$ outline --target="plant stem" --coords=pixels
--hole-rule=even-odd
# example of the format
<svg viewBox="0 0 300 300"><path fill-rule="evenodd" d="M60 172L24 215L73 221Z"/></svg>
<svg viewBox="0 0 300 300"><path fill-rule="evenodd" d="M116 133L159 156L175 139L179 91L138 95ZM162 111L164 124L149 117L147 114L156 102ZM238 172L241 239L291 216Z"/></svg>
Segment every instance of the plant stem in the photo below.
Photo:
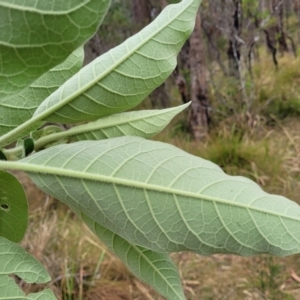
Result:
<svg viewBox="0 0 300 300"><path fill-rule="evenodd" d="M53 133L46 136L42 137L35 141L34 150L37 151L38 151L44 148L44 146L45 146L51 143L56 142L69 137L72 136L69 132L71 130L66 130L68 131L64 131L57 133ZM75 134L74 132L73 136Z"/></svg>
<svg viewBox="0 0 300 300"><path fill-rule="evenodd" d="M20 125L14 129L5 134L0 137L0 148L4 147L13 142L17 140L18 138L22 137L22 133L29 133L28 131L36 125L40 123L44 119L45 115L47 116L47 114L44 113L30 119L24 123Z"/></svg>
<svg viewBox="0 0 300 300"><path fill-rule="evenodd" d="M24 157L23 154L25 153L24 148L24 146L23 145L10 149L2 149L3 154L4 154L8 161L16 161Z"/></svg>
<svg viewBox="0 0 300 300"><path fill-rule="evenodd" d="M29 133L34 126L40 127L42 124L41 125L38 123L44 123L47 121L47 117L54 113L70 102L73 98L74 97L79 96L82 91L80 90L75 92L66 98L65 101L60 101L55 104L36 116L32 116L32 118L28 120L24 123L0 137L0 148L2 148L13 142L22 136L23 138L22 133L25 135ZM62 85L59 89L53 93L57 93L64 85Z"/></svg>

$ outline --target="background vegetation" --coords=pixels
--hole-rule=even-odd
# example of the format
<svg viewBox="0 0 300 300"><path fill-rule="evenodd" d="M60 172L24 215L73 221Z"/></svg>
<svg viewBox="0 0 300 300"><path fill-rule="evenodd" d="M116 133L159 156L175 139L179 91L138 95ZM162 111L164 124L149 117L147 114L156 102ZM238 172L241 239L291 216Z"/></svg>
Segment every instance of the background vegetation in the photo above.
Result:
<svg viewBox="0 0 300 300"><path fill-rule="evenodd" d="M246 176L257 182L268 192L284 195L300 203L300 98L299 17L300 1L262 1L215 0L203 2L198 27L179 57L178 68L166 83L146 99L141 108L173 106L192 99L193 103L189 112L183 113L163 132L154 139L171 143L190 153L209 159L219 165L229 174ZM46 266L52 278L50 286L59 299L104 299L115 300L162 299L156 293L133 277L120 261L110 254L67 207L36 189L24 174L17 174L26 185L30 206L30 224L23 246ZM276 299L300 299L300 255L284 258L276 258L265 255L251 258L246 258L229 255L216 255L204 257L189 253L173 254L181 274L187 299ZM155 17L168 1L120 1L114 0L112 7L100 31L86 46L86 62L106 51L132 34ZM197 45L202 59L197 62L198 70L193 70L191 62L195 62L195 53L191 49L191 45ZM287 45L285 49L280 38L284 35ZM274 62L274 48L277 52ZM41 286L33 286L37 291ZM236 53L231 56L230 49ZM251 68L248 62L251 57Z"/></svg>

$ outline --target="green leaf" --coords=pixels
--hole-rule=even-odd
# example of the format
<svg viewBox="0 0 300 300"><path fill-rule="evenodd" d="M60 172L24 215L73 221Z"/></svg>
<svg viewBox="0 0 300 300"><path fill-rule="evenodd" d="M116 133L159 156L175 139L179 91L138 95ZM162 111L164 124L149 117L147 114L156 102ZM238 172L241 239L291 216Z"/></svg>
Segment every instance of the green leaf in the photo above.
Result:
<svg viewBox="0 0 300 300"><path fill-rule="evenodd" d="M97 140L128 135L144 137L145 138L151 138L164 129L175 116L186 108L190 103L177 107L160 110L151 110L127 112L119 114L117 114L102 118L94 122L89 123L85 125L77 126L70 129L68 133L71 135L71 141L90 140Z"/></svg>
<svg viewBox="0 0 300 300"><path fill-rule="evenodd" d="M300 209L297 204L281 196L267 194L257 184L246 178L229 176L213 163L186 153L173 146L136 137L123 137L99 141L87 141L53 147L30 156L16 163L1 161L0 166L8 168L18 168L28 172L39 188L85 214L96 222L117 234L131 243L160 252L168 252L189 250L206 255L217 253L233 253L245 256L266 253L281 256L300 252Z"/></svg>
<svg viewBox="0 0 300 300"><path fill-rule="evenodd" d="M15 274L24 280L28 283L46 283L51 279L42 265L37 260L27 253L25 251L22 247L0 236L0 300L5 300L9 299L18 300L16 299L25 300L31 300L35 299L42 300L54 300L56 299L53 293L49 290L45 290L42 292L25 296L25 294L10 275Z"/></svg>
<svg viewBox="0 0 300 300"><path fill-rule="evenodd" d="M167 253L160 253L149 250L129 243L119 236L95 222L90 218L85 215L80 214L84 221L89 227L100 239L108 248L113 253L120 258L137 277L154 288L159 293L170 300L186 300L182 289L181 282L177 269Z"/></svg>
<svg viewBox="0 0 300 300"><path fill-rule="evenodd" d="M58 0L39 1L23 0L2 0L0 3L0 59L1 63L0 70L0 98L16 93L28 86L43 74L62 62L76 49L82 45L94 34L101 23L110 5L110 0L68 0L64 1Z"/></svg>
<svg viewBox="0 0 300 300"><path fill-rule="evenodd" d="M83 62L84 54L83 47L81 47L73 52L65 61L48 72L38 79L29 87L17 94L0 100L0 135L2 135L17 127L31 118L33 114L42 101L46 99L50 95L68 79L80 70ZM30 131L39 127L40 124L36 124ZM22 137L28 134L30 132L24 132Z"/></svg>
<svg viewBox="0 0 300 300"><path fill-rule="evenodd" d="M0 170L0 236L4 237L10 240L15 242L19 242L23 237L25 233L27 227L28 219L28 206L26 196L23 188L19 181L11 174L7 172Z"/></svg>
<svg viewBox="0 0 300 300"><path fill-rule="evenodd" d="M35 149L38 150L52 145L53 142L62 140L65 144L68 141L93 140L97 140L128 135L144 137L145 138L150 138L154 136L162 130L168 125L172 118L186 108L190 103L177 107L160 110L151 110L127 112L104 117L96 121L87 124L76 126L67 131L63 131L55 126L56 133L53 129L52 131L53 126L49 126L37 131L31 133L32 138L35 140ZM46 135L47 131L51 134Z"/></svg>
<svg viewBox="0 0 300 300"><path fill-rule="evenodd" d="M184 0L177 4L170 5L149 25L140 32L127 40L122 44L101 56L88 65L45 100L35 112L34 116L39 116L46 121L61 123L73 123L96 120L104 116L124 111L137 105L152 91L164 82L174 69L177 63L176 57L184 42L189 36L194 28L195 18L201 0Z"/></svg>
<svg viewBox="0 0 300 300"><path fill-rule="evenodd" d="M23 140L22 139L22 144L24 148L25 154L25 156L27 156L33 152L34 150L34 140L30 138L28 138Z"/></svg>

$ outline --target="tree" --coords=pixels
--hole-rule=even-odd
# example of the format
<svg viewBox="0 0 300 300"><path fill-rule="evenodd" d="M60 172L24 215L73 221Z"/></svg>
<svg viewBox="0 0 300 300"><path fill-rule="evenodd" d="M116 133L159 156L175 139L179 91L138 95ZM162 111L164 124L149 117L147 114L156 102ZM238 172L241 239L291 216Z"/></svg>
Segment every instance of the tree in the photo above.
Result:
<svg viewBox="0 0 300 300"><path fill-rule="evenodd" d="M238 80L240 77L240 65L241 57L240 42L239 38L241 33L241 15L242 13L241 0L233 0L231 16L229 28L230 32L229 39L229 43L227 53L229 65L229 74L232 76L236 77Z"/></svg>
<svg viewBox="0 0 300 300"><path fill-rule="evenodd" d="M300 0L293 0L294 5L294 9L298 19L298 26L300 29ZM300 31L298 31L298 41L300 44Z"/></svg>
<svg viewBox="0 0 300 300"><path fill-rule="evenodd" d="M193 136L196 141L202 141L206 136L208 132L208 126L210 121L209 110L208 92L207 81L207 71L205 65L205 60L204 45L202 37L201 22L200 13L197 13L196 19L195 28L191 36L190 41L189 63L190 65L191 97L192 105L191 103L190 125Z"/></svg>
<svg viewBox="0 0 300 300"><path fill-rule="evenodd" d="M150 3L146 0L131 0L132 5L133 19L137 27L137 30L143 27L151 22L151 10L149 4Z"/></svg>
<svg viewBox="0 0 300 300"><path fill-rule="evenodd" d="M276 34L279 47L279 50L281 53L282 54L289 51L286 38L286 34L284 28L284 17L283 8L284 8L282 0L273 0L272 3L272 13L276 16L277 22L275 29Z"/></svg>

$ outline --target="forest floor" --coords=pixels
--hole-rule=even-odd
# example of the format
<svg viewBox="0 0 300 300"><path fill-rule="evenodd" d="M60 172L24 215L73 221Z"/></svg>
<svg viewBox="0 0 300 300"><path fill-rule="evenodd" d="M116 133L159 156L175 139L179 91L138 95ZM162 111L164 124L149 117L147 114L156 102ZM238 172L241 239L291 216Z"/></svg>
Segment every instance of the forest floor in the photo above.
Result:
<svg viewBox="0 0 300 300"><path fill-rule="evenodd" d="M257 112L251 116L243 115L240 122L229 118L221 120L212 130L205 143L194 143L179 126L182 116L176 119L165 131L158 135L155 139L173 144L192 154L211 160L221 166L227 174L246 176L260 184L265 191L286 196L300 204L300 103L300 81L300 59L288 61L283 58L280 63L287 66L275 74L271 66L255 70L259 87L257 85ZM30 207L30 221L26 236L22 243L24 247L44 264L53 279L47 286L53 290L59 300L163 300L152 289L135 278L120 261L108 252L105 247L66 206L39 191L23 173L17 173L26 189ZM187 300L236 300L240 299L251 300L295 300L300 299L300 254L282 258L263 255L252 257L243 257L232 255L214 255L205 257L191 253L176 253L171 255L178 266ZM266 111L259 110L261 103L265 98L274 100ZM29 287L24 284L23 290L41 290L40 286ZM280 97L279 102L274 97Z"/></svg>

